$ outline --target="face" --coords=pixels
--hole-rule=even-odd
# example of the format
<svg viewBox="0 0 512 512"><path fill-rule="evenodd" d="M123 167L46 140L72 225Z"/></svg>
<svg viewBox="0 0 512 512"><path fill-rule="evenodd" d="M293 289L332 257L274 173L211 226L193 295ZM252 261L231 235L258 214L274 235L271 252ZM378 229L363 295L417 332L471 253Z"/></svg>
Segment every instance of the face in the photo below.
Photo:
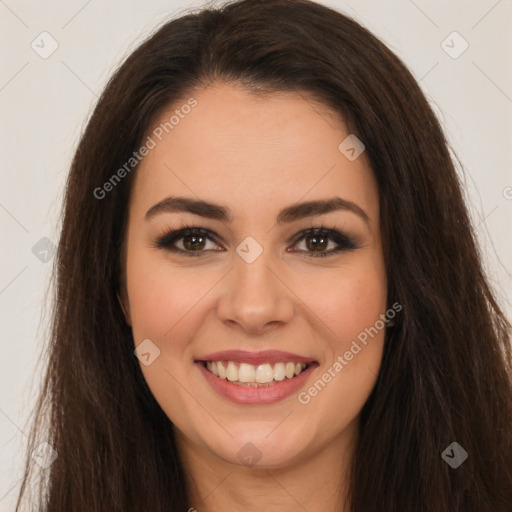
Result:
<svg viewBox="0 0 512 512"><path fill-rule="evenodd" d="M259 98L234 85L218 83L194 93L195 107L181 109L180 119L167 134L157 127L183 105L175 105L162 115L149 134L156 144L137 168L130 199L125 257L126 288L125 307L144 377L159 404L171 420L182 448L240 465L257 462L259 466L285 467L329 448L355 432L359 414L375 383L383 351L387 285L381 242L378 189L364 153L355 159L350 144L337 148L349 135L341 118L303 94L285 92Z"/></svg>

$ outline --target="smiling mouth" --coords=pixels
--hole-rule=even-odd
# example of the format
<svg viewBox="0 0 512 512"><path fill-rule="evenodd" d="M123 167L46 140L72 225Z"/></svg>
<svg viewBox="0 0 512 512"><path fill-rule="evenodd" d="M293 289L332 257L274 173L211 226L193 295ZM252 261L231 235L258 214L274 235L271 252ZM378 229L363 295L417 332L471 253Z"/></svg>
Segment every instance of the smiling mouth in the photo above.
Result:
<svg viewBox="0 0 512 512"><path fill-rule="evenodd" d="M235 385L255 387L267 387L275 385L282 381L292 379L298 376L314 363L279 362L274 364L267 363L256 365L231 361L201 361L201 364L212 374L221 379L226 380Z"/></svg>

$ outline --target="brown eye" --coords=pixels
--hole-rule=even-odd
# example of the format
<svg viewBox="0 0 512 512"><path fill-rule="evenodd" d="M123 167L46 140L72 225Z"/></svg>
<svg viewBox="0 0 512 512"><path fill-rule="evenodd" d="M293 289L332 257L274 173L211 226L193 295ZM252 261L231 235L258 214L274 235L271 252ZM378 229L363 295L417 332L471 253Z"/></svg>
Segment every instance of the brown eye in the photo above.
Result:
<svg viewBox="0 0 512 512"><path fill-rule="evenodd" d="M187 256L201 256L203 252L214 251L219 251L215 247L219 247L214 238L207 230L200 228L186 228L171 232L159 239L155 245L158 248L164 248L170 251L182 253ZM208 242L212 243L214 247L207 249Z"/></svg>
<svg viewBox="0 0 512 512"><path fill-rule="evenodd" d="M170 251L193 257L201 256L207 252L223 250L216 241L216 237L210 232L202 228L194 228L196 227L177 230L171 232L162 237L156 242L155 247L159 248L163 248ZM300 242L304 242L304 248L294 252L304 253L306 257L322 257L331 255L345 250L358 249L357 244L345 235L333 229L319 228L312 228L301 233L298 239L294 242L294 246L298 245ZM207 248L208 243L212 243L213 247Z"/></svg>
<svg viewBox="0 0 512 512"><path fill-rule="evenodd" d="M184 247L188 250L203 249L206 242L206 238L201 235L186 235L182 237Z"/></svg>
<svg viewBox="0 0 512 512"><path fill-rule="evenodd" d="M322 228L314 228L303 232L294 245L296 245L304 241L305 248L298 251L300 252L304 252L306 257L324 257L345 250L349 250L358 248L356 243L346 236L334 230ZM331 243L330 250L327 250L329 247Z"/></svg>
<svg viewBox="0 0 512 512"><path fill-rule="evenodd" d="M313 252L326 250L327 246L328 246L329 240L327 237L319 235L310 235L305 238L307 248Z"/></svg>

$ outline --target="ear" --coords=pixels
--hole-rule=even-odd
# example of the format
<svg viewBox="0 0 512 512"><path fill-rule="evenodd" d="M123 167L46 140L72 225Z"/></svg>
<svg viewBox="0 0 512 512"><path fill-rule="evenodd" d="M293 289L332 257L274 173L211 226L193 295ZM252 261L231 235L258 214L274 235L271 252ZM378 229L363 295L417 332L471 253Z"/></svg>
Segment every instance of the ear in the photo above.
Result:
<svg viewBox="0 0 512 512"><path fill-rule="evenodd" d="M130 307L126 287L123 286L122 289L117 291L117 296L119 304L123 312L127 325L131 326L131 318Z"/></svg>

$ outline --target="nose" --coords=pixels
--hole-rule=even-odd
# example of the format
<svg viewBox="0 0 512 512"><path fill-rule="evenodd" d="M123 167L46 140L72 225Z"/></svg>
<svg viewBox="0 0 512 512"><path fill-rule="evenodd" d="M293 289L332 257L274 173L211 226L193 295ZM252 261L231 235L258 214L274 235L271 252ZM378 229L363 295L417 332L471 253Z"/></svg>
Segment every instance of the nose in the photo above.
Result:
<svg viewBox="0 0 512 512"><path fill-rule="evenodd" d="M289 322L295 314L294 295L290 289L279 275L279 269L269 261L264 252L257 260L249 264L240 257L235 257L234 268L226 277L223 293L218 306L218 314L221 320L228 326L253 335L262 334L275 329Z"/></svg>

